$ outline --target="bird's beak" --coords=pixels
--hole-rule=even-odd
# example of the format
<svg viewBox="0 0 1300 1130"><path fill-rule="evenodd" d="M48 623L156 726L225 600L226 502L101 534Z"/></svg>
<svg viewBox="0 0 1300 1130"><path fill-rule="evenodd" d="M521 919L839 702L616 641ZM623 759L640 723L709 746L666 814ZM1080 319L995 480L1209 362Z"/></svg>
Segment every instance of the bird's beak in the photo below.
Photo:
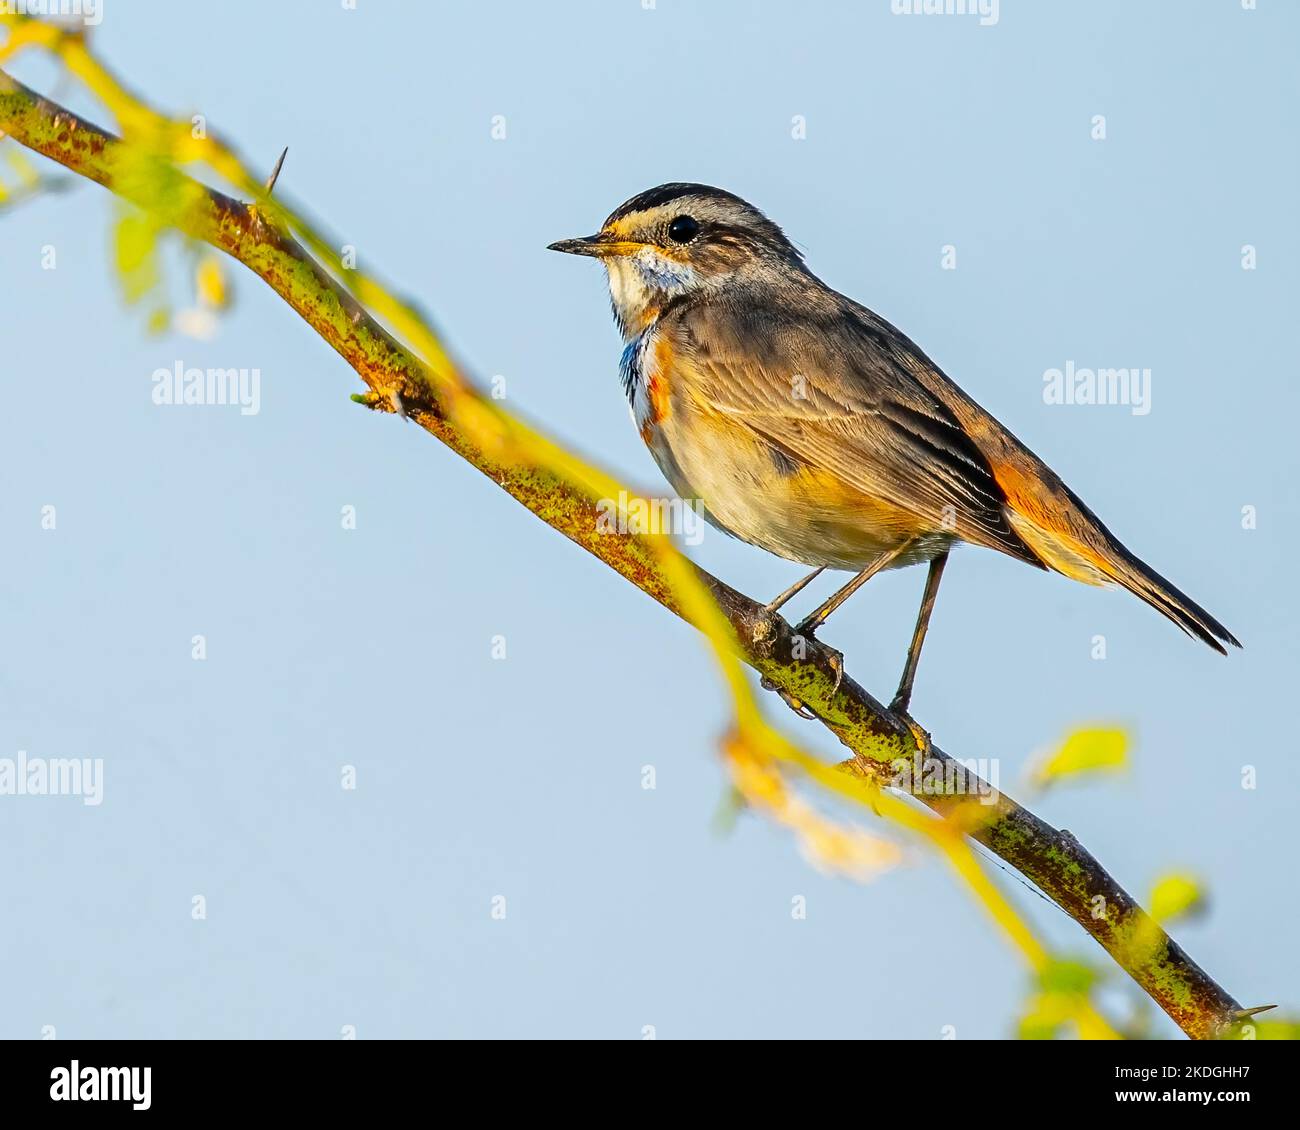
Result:
<svg viewBox="0 0 1300 1130"><path fill-rule="evenodd" d="M548 245L549 250L570 254L597 257L605 257L632 254L642 246L640 243L618 240L603 232L592 236L563 240Z"/></svg>

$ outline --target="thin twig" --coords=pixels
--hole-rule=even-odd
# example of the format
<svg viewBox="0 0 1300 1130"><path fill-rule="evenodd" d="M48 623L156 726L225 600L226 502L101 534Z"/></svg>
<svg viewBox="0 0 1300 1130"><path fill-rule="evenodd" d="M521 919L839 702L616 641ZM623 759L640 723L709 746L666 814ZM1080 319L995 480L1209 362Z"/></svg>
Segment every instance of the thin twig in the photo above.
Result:
<svg viewBox="0 0 1300 1130"><path fill-rule="evenodd" d="M273 169L265 183L265 190L268 196L272 194L281 172L288 152L287 145L282 151Z"/></svg>

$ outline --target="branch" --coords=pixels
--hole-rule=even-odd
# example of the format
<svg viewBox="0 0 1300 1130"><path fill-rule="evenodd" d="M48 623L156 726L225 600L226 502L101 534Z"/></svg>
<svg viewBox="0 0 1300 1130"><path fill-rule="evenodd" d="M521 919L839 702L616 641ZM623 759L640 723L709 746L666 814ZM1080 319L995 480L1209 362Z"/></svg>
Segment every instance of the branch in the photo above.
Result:
<svg viewBox="0 0 1300 1130"><path fill-rule="evenodd" d="M377 410L400 410L481 471L533 513L675 613L689 620L661 560L642 538L605 531L595 500L548 469L511 463L470 434L440 400L420 361L385 330L266 210L189 181L199 201L174 217L182 231L231 255L269 285L355 370L372 391L361 399ZM945 781L963 781L962 793L930 794L914 789L916 798L963 829L1027 878L1089 933L1186 1034L1199 1039L1220 1036L1244 1016L1238 1003L1186 954L1069 832L1053 828L932 746L924 754L935 760ZM700 569L698 574L732 626L744 661L779 689L808 707L855 756L842 767L855 776L889 787L896 782L896 763L918 753L911 731L846 674L837 687L831 652L815 640L798 640L786 620ZM0 70L0 128L27 147L147 208L137 178L117 176L128 145L56 104L45 100ZM992 805L974 799L980 795L995 799Z"/></svg>

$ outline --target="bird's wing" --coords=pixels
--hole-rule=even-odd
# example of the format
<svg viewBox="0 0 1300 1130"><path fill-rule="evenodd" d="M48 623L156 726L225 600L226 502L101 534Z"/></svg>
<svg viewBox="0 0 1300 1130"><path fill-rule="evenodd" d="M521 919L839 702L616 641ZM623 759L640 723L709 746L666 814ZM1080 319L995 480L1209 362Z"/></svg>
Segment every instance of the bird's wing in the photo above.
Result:
<svg viewBox="0 0 1300 1130"><path fill-rule="evenodd" d="M659 333L668 335L675 369L686 377L676 388L705 410L727 415L792 461L830 472L850 487L916 515L919 533L950 532L965 541L998 549L1039 567L1043 563L1014 531L1004 511L1006 499L984 456L951 411L901 364L899 350L917 347L874 315L844 300L844 304L795 319L783 311L750 305L691 304L660 321Z"/></svg>

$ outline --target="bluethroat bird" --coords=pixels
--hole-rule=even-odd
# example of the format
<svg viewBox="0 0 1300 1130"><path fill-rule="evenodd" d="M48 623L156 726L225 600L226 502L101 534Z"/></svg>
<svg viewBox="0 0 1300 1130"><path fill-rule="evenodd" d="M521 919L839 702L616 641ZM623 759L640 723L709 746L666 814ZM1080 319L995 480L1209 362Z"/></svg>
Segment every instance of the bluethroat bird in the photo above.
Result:
<svg viewBox="0 0 1300 1130"><path fill-rule="evenodd" d="M867 580L881 570L927 562L929 575L892 710L906 719L916 668L949 550L962 542L1001 551L1030 565L1093 585L1119 584L1220 653L1238 642L1222 624L1130 552L1047 465L949 379L915 344L883 318L820 282L779 227L753 206L729 192L701 184L668 183L634 196L615 210L596 235L552 243L550 250L598 258L607 271L614 316L625 342L620 373L640 435L673 488L721 530L815 571L775 598L767 607L776 611L826 568L852 570L856 575L795 628L808 638Z"/></svg>

